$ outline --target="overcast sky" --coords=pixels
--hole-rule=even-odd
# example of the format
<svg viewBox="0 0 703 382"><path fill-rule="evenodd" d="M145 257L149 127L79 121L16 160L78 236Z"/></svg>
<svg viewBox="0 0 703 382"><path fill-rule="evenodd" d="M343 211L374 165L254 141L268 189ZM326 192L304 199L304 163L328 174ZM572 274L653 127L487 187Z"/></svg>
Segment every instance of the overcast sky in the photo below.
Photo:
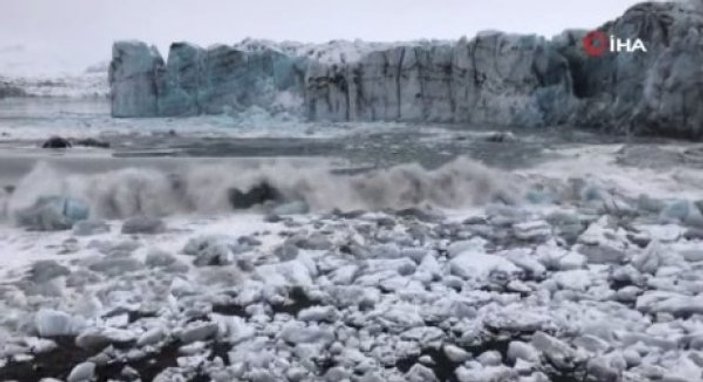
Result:
<svg viewBox="0 0 703 382"><path fill-rule="evenodd" d="M456 39L464 35L471 37L478 31L491 29L551 36L566 28L592 28L618 16L637 1L630 0L348 0L125 0L0 0L0 71L74 70L82 69L91 64L109 59L112 41L123 39L139 39L158 45L163 55L171 41L186 40L206 46L213 43L232 43L247 37L315 42L322 42L334 39L359 39L379 41L413 40L421 38Z"/></svg>

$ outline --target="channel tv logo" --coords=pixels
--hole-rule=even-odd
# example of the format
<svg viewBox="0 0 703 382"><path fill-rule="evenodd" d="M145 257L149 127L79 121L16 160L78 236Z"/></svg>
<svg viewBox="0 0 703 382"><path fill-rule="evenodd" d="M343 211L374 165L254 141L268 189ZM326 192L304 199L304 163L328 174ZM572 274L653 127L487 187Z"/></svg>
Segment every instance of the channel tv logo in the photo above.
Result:
<svg viewBox="0 0 703 382"><path fill-rule="evenodd" d="M592 57L599 57L603 55L607 52L616 53L624 53L647 52L647 49L644 43L641 39L622 39L612 35L608 35L601 31L592 31L583 38L583 47L586 54Z"/></svg>

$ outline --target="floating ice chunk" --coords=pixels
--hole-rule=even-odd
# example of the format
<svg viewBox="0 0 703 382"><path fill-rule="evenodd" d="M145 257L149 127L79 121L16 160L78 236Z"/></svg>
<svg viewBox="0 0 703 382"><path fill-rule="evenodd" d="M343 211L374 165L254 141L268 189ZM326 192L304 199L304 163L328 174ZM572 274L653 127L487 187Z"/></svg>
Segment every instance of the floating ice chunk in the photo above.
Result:
<svg viewBox="0 0 703 382"><path fill-rule="evenodd" d="M637 208L641 211L647 213L652 213L659 214L664 208L666 204L661 200L653 198L651 196L644 194L639 194L637 201Z"/></svg>
<svg viewBox="0 0 703 382"><path fill-rule="evenodd" d="M88 268L93 271L102 273L109 276L118 276L127 273L135 272L143 269L144 265L142 262L134 258L126 257L127 258L117 257L111 257L109 258L100 258L90 262Z"/></svg>
<svg viewBox="0 0 703 382"><path fill-rule="evenodd" d="M451 344L447 344L442 348L445 354L449 360L455 363L462 363L467 360L471 358L471 354L465 350L455 345Z"/></svg>
<svg viewBox="0 0 703 382"><path fill-rule="evenodd" d="M88 236L110 232L110 226L105 222L101 220L82 220L75 223L73 227L73 234L77 236Z"/></svg>
<svg viewBox="0 0 703 382"><path fill-rule="evenodd" d="M678 356L678 359L670 369L672 371L663 379L666 381L683 381L687 382L700 381L703 374L703 371L700 365L695 362L684 353Z"/></svg>
<svg viewBox="0 0 703 382"><path fill-rule="evenodd" d="M666 251L662 245L662 244L655 240L651 242L643 252L635 256L632 260L632 265L642 273L646 273L655 274L661 266L679 264L683 263L683 257L673 251Z"/></svg>
<svg viewBox="0 0 703 382"><path fill-rule="evenodd" d="M545 266L541 263L527 250L513 250L505 253L505 257L532 277L537 278L543 278L547 271Z"/></svg>
<svg viewBox="0 0 703 382"><path fill-rule="evenodd" d="M211 338L215 336L218 332L219 327L217 323L211 322L197 322L191 324L183 329L178 333L176 335L181 341L184 344L189 344L198 341L203 341Z"/></svg>
<svg viewBox="0 0 703 382"><path fill-rule="evenodd" d="M585 227L580 216L577 214L560 211L556 211L548 215L546 219L553 227L556 234L565 238L570 242L574 242L582 232Z"/></svg>
<svg viewBox="0 0 703 382"><path fill-rule="evenodd" d="M507 290L510 291L519 293L528 294L533 291L533 287L530 285L521 281L516 279L517 280L510 280L506 286Z"/></svg>
<svg viewBox="0 0 703 382"><path fill-rule="evenodd" d="M369 246L369 257L379 259L397 259L402 257L402 253L397 243L391 242L387 243L373 245Z"/></svg>
<svg viewBox="0 0 703 382"><path fill-rule="evenodd" d="M323 321L333 323L339 318L339 313L334 307L330 306L316 306L301 310L298 314L298 319L302 321L311 322L319 322Z"/></svg>
<svg viewBox="0 0 703 382"><path fill-rule="evenodd" d="M547 190L541 189L531 189L526 192L524 196L526 201L532 204L550 204L557 200L557 196L551 192ZM499 139L503 137L500 135L495 136ZM496 138L490 137L494 139Z"/></svg>
<svg viewBox="0 0 703 382"><path fill-rule="evenodd" d="M226 329L227 340L234 345L253 338L256 334L256 328L248 324L245 319L235 316L224 316L214 315L215 320L223 324Z"/></svg>
<svg viewBox="0 0 703 382"><path fill-rule="evenodd" d="M578 347L583 348L590 352L599 354L611 347L610 343L600 338L590 334L586 334L578 337L573 340L573 344Z"/></svg>
<svg viewBox="0 0 703 382"><path fill-rule="evenodd" d="M560 258L558 262L560 270L574 270L583 268L586 264L586 257L578 253L574 252L569 252L564 256Z"/></svg>
<svg viewBox="0 0 703 382"><path fill-rule="evenodd" d="M141 347L146 346L153 345L158 343L165 338L166 335L163 328L157 327L149 330L145 332L138 338L137 342L137 346Z"/></svg>
<svg viewBox="0 0 703 382"><path fill-rule="evenodd" d="M639 352L638 352L634 349L630 348L623 351L623 356L626 362L628 368L630 368L638 366L642 363L642 358Z"/></svg>
<svg viewBox="0 0 703 382"><path fill-rule="evenodd" d="M84 362L75 366L70 373L67 379L67 382L85 382L93 380L95 373L96 365L92 362Z"/></svg>
<svg viewBox="0 0 703 382"><path fill-rule="evenodd" d="M180 297L194 294L196 291L196 287L189 281L179 277L176 277L172 282L170 287L170 291L173 296Z"/></svg>
<svg viewBox="0 0 703 382"><path fill-rule="evenodd" d="M620 245L610 245L614 243L602 243L595 245L582 245L578 246L578 251L586 256L589 263L596 264L621 264L627 259L627 252L623 249L619 249Z"/></svg>
<svg viewBox="0 0 703 382"><path fill-rule="evenodd" d="M509 226L518 223L527 221L531 214L526 210L512 206L496 204L493 204L486 207L486 215L488 215L490 222L494 225Z"/></svg>
<svg viewBox="0 0 703 382"><path fill-rule="evenodd" d="M449 262L451 274L467 279L471 279L482 280L487 278L492 272L499 272L509 276L513 276L520 273L520 269L510 261L500 256L477 253L469 251L461 254L454 258Z"/></svg>
<svg viewBox="0 0 703 382"><path fill-rule="evenodd" d="M304 214L308 213L310 209L309 205L304 201L295 201L283 204L282 204L274 208L270 213L281 216L293 215Z"/></svg>
<svg viewBox="0 0 703 382"><path fill-rule="evenodd" d="M384 326L394 328L409 328L413 327L424 326L424 321L420 313L420 308L415 305L403 303L398 303L391 306L387 306L375 319Z"/></svg>
<svg viewBox="0 0 703 382"><path fill-rule="evenodd" d="M297 235L287 240L286 239L286 244L293 245L298 248L302 249L313 250L328 250L332 248L333 244L325 235L318 232L315 232L307 236L303 235Z"/></svg>
<svg viewBox="0 0 703 382"><path fill-rule="evenodd" d="M41 309L35 316L35 326L40 336L45 337L68 336L77 334L78 332L84 325L82 321L71 316L66 313L60 311L48 309Z"/></svg>
<svg viewBox="0 0 703 382"><path fill-rule="evenodd" d="M398 259L390 259L368 260L365 262L365 266L361 271L365 273L377 273L391 270L396 272L401 275L406 276L413 274L417 267L415 262L407 258L402 258Z"/></svg>
<svg viewBox="0 0 703 382"><path fill-rule="evenodd" d="M644 276L634 267L630 264L617 268L612 272L611 276L611 280L626 284L630 284L641 285L644 281Z"/></svg>
<svg viewBox="0 0 703 382"><path fill-rule="evenodd" d="M586 368L588 375L594 378L599 381L606 382L616 382L620 380L620 371L610 365L608 358L601 356L590 359L587 363Z"/></svg>
<svg viewBox="0 0 703 382"><path fill-rule="evenodd" d="M669 297L661 300L654 301L649 305L642 304L642 300L638 300L637 305L638 309L642 309L646 308L647 311L657 313L669 313L677 317L685 317L694 314L703 314L703 296L695 296L673 295Z"/></svg>
<svg viewBox="0 0 703 382"><path fill-rule="evenodd" d="M666 352L675 349L680 345L678 339L656 337L647 333L630 332L628 333L621 333L621 342L626 346L633 346L643 356L654 351L661 351Z"/></svg>
<svg viewBox="0 0 703 382"><path fill-rule="evenodd" d="M16 218L18 224L34 230L46 231L69 230L78 221L87 219L89 215L89 209L88 205L79 200L60 196L45 196L37 199L33 206L17 211Z"/></svg>
<svg viewBox="0 0 703 382"><path fill-rule="evenodd" d="M645 225L637 226L636 228L646 235L649 239L658 241L664 243L674 242L683 237L686 229L681 226L676 224L667 224L665 225Z"/></svg>
<svg viewBox="0 0 703 382"><path fill-rule="evenodd" d="M581 245L578 246L578 251L583 254L588 258L589 263L600 264L621 264L627 257L626 251L627 247L626 234L621 228L615 229L609 228L608 216L604 217L591 224L585 232L579 237L578 241Z"/></svg>
<svg viewBox="0 0 703 382"><path fill-rule="evenodd" d="M502 358L501 354L497 351L491 350L493 351L487 351L479 355L476 360L484 366L499 366L502 362Z"/></svg>
<svg viewBox="0 0 703 382"><path fill-rule="evenodd" d="M306 380L310 377L310 373L305 369L301 367L290 367L286 372L286 376L290 382L301 382Z"/></svg>
<svg viewBox="0 0 703 382"><path fill-rule="evenodd" d="M174 264L178 261L175 256L167 252L157 249L151 249L147 254L145 260L145 264L150 267L167 267Z"/></svg>
<svg viewBox="0 0 703 382"><path fill-rule="evenodd" d="M401 333L400 338L402 339L419 343L422 348L434 347L440 344L442 340L447 336L440 328L425 326L423 327L416 327Z"/></svg>
<svg viewBox="0 0 703 382"><path fill-rule="evenodd" d="M335 302L335 305L341 309L350 306L374 306L380 301L380 292L377 288L367 287L363 287L356 285L352 285L353 286L337 287L333 288L330 292Z"/></svg>
<svg viewBox="0 0 703 382"><path fill-rule="evenodd" d="M549 326L551 321L550 317L542 312L528 309L522 304L512 303L484 317L484 324L497 329L500 329L506 332L533 332Z"/></svg>
<svg viewBox="0 0 703 382"><path fill-rule="evenodd" d="M280 337L287 342L294 344L298 344L315 343L327 345L331 344L335 340L335 336L333 332L327 329L323 329L314 325L308 326L302 325L304 324L294 322L285 326L280 333Z"/></svg>
<svg viewBox="0 0 703 382"><path fill-rule="evenodd" d="M701 221L700 212L696 206L691 202L687 200L677 200L667 204L659 214L659 222L666 223L677 222L675 223L693 221L691 222Z"/></svg>
<svg viewBox="0 0 703 382"><path fill-rule="evenodd" d="M80 333L76 338L75 344L83 349L92 350L100 350L111 344L120 345L132 344L136 339L136 333L132 330L113 328L88 328ZM126 326L126 321L124 326Z"/></svg>
<svg viewBox="0 0 703 382"><path fill-rule="evenodd" d="M124 234L157 234L165 232L166 228L165 223L161 219L143 216L139 216L128 219L124 222L121 231Z"/></svg>
<svg viewBox="0 0 703 382"><path fill-rule="evenodd" d="M450 244L447 248L447 252L450 258L453 258L464 252L471 250L477 252L482 252L485 248L486 244L488 244L488 241L480 237L476 237L469 240L456 241Z"/></svg>
<svg viewBox="0 0 703 382"><path fill-rule="evenodd" d="M59 346L53 340L49 340L36 337L26 337L23 341L29 348L33 354L41 354L54 350Z"/></svg>
<svg viewBox="0 0 703 382"><path fill-rule="evenodd" d="M455 374L459 382L481 382L504 381L512 381L517 380L518 376L516 371L503 365L485 367L478 363L474 362L469 362L465 365L456 369Z"/></svg>
<svg viewBox="0 0 703 382"><path fill-rule="evenodd" d="M555 273L552 277L562 289L567 289L571 290L584 291L593 283L593 278L590 272L586 270L572 270L568 271L563 271Z"/></svg>
<svg viewBox="0 0 703 382"><path fill-rule="evenodd" d="M239 243L237 237L222 235L211 235L209 236L202 236L189 240L183 250L184 253L196 257L194 264L197 266L204 266L227 265L233 263L236 255L247 249Z"/></svg>
<svg viewBox="0 0 703 382"><path fill-rule="evenodd" d="M566 343L543 332L538 332L533 335L531 343L534 348L540 351L558 368L564 370L572 369L577 358L577 352Z"/></svg>
<svg viewBox="0 0 703 382"><path fill-rule="evenodd" d="M81 333L77 336L75 342L77 346L85 350L97 351L102 349L109 345L111 341L106 335L104 335L100 329L93 328L89 328Z"/></svg>
<svg viewBox="0 0 703 382"><path fill-rule="evenodd" d="M300 259L295 260L274 264L263 265L256 268L256 273L260 279L265 281L267 285L278 286L309 286L313 284L313 278L317 273L312 271L310 266Z"/></svg>
<svg viewBox="0 0 703 382"><path fill-rule="evenodd" d="M352 376L352 372L346 368L342 366L336 366L329 369L324 375L324 379L326 382L343 381L349 381L351 376Z"/></svg>
<svg viewBox="0 0 703 382"><path fill-rule="evenodd" d="M690 250L685 250L681 251L681 254L686 261L691 262L699 262L703 261L703 250L699 249L694 249Z"/></svg>
<svg viewBox="0 0 703 382"><path fill-rule="evenodd" d="M43 283L58 277L67 276L72 272L66 267L53 260L41 260L34 263L30 271L29 279L36 283Z"/></svg>
<svg viewBox="0 0 703 382"><path fill-rule="evenodd" d="M533 241L543 239L551 236L552 232L551 226L547 222L543 220L538 220L529 222L519 223L513 225L513 230L515 237L521 240L528 241Z"/></svg>
<svg viewBox="0 0 703 382"><path fill-rule="evenodd" d="M405 380L408 382L439 382L436 376L432 370L420 364L414 364L410 369L405 375Z"/></svg>
<svg viewBox="0 0 703 382"><path fill-rule="evenodd" d="M441 278L442 274L442 268L437 259L437 254L433 252L424 256L416 270L415 274L426 274L430 276L430 281L433 279L437 279Z"/></svg>
<svg viewBox="0 0 703 382"><path fill-rule="evenodd" d="M560 269L560 263L563 258L569 254L568 251L550 242L544 245L539 246L534 252L535 257L538 259L541 264L550 269Z"/></svg>
<svg viewBox="0 0 703 382"><path fill-rule="evenodd" d="M642 293L642 289L638 287L630 285L620 289L617 291L615 297L617 301L624 302L635 302L638 296Z"/></svg>
<svg viewBox="0 0 703 382"><path fill-rule="evenodd" d="M533 346L528 343L523 342L519 341L511 341L508 347L507 356L508 360L514 362L519 359L523 360L528 362L535 363L539 361L539 353Z"/></svg>
<svg viewBox="0 0 703 382"><path fill-rule="evenodd" d="M334 271L329 275L330 280L335 284L340 285L347 285L351 284L359 271L359 267L356 265L351 264L351 265L342 266Z"/></svg>

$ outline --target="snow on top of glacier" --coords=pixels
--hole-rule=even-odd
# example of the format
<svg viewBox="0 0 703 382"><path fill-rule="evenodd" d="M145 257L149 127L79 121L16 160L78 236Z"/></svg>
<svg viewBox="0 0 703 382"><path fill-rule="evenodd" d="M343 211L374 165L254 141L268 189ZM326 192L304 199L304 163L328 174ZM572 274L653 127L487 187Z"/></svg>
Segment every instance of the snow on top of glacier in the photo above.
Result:
<svg viewBox="0 0 703 382"><path fill-rule="evenodd" d="M372 52L385 50L400 46L421 46L435 44L444 44L453 43L452 41L438 40L422 40L395 42L371 42L357 39L352 41L348 40L334 40L324 43L305 43L292 41L276 42L271 40L247 38L238 43L234 44L234 48L241 49L247 51L257 51L265 49L272 49L295 56L312 58L322 63L328 64L356 62L366 55Z"/></svg>

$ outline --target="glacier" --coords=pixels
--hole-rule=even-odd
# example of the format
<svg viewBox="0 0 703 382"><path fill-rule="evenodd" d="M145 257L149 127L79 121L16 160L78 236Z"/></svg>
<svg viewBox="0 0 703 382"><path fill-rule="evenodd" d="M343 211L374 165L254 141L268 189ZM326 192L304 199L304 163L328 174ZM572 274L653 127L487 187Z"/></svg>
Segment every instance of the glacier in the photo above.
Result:
<svg viewBox="0 0 703 382"><path fill-rule="evenodd" d="M703 27L703 12L685 3L641 3L630 8L619 18L600 26L599 31L622 38L639 38L647 45L647 52L608 54L595 58L586 55L580 43L588 31L568 30L550 39L534 35L518 35L492 31L483 32L471 39L463 38L456 41L422 41L390 44L334 41L327 44L315 45L248 40L232 45L218 45L205 48L183 42L173 43L165 61L157 49L139 41L115 42L110 67L111 108L113 117L190 116L204 114L238 113L254 107L276 114L286 112L310 121L381 121L461 123L501 126L539 127L561 125L598 128L619 133L652 134L689 138L701 137L703 113L697 106L703 97L702 68L697 64L703 56L699 35Z"/></svg>

